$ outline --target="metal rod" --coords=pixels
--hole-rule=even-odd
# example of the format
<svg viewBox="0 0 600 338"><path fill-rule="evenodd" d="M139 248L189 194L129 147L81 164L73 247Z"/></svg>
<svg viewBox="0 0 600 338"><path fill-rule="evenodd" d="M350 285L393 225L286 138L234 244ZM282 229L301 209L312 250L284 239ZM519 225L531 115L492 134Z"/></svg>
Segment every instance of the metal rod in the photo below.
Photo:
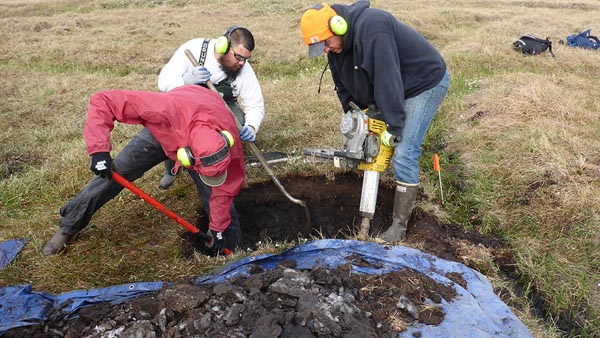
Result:
<svg viewBox="0 0 600 338"><path fill-rule="evenodd" d="M268 160L267 161L268 164L273 164L290 161L291 160L295 160L301 158L301 156L297 155L299 156L288 157L276 159ZM252 163L247 164L247 166L252 167L258 167L262 165L258 162L254 162Z"/></svg>
<svg viewBox="0 0 600 338"><path fill-rule="evenodd" d="M438 170L439 185L440 187L441 201L442 206L444 203L444 198L442 185L441 174Z"/></svg>
<svg viewBox="0 0 600 338"><path fill-rule="evenodd" d="M438 154L434 154L433 159L433 168L438 174L439 183L441 200L441 204L443 205L444 203L443 190L442 186L441 173L441 167L439 163L439 158Z"/></svg>
<svg viewBox="0 0 600 338"><path fill-rule="evenodd" d="M295 198L288 193L283 186L269 166L266 160L256 145L252 142L246 142L251 151L256 158L278 188L291 202L304 206L308 224L310 225L311 220L310 216L310 212L306 203L306 202ZM198 62L188 48L184 52L194 67L199 66ZM221 96L219 95L227 108L234 117L238 131L243 127L229 107ZM210 89L218 94L217 88L209 81L205 82Z"/></svg>

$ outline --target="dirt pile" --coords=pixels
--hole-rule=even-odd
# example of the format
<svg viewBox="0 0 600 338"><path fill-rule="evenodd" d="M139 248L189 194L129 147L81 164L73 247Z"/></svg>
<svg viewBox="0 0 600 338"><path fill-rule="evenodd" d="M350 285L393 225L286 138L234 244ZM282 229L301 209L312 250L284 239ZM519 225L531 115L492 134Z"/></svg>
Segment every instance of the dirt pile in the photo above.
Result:
<svg viewBox="0 0 600 338"><path fill-rule="evenodd" d="M319 268L304 270L296 269L295 261L283 261L274 270L266 270L258 266L253 267L250 275L233 278L222 284L197 286L190 283L179 283L166 287L154 295L141 297L116 305L102 303L79 309L76 319L67 319L57 314L44 323L12 330L5 334L5 338L28 337L85 337L89 338L112 337L250 337L254 338L293 337L394 337L414 322L437 325L444 319L444 313L438 305L442 299L449 301L457 294L452 287L439 284L430 278L409 269L378 275L363 275L351 273L351 264L347 263L334 270ZM369 264L357 257L347 257L354 264Z"/></svg>

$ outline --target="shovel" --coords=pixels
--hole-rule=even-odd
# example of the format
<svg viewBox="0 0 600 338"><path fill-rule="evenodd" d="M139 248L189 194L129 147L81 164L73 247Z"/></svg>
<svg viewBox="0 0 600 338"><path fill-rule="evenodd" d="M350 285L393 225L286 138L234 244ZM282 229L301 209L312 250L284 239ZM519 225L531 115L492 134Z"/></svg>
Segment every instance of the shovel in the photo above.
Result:
<svg viewBox="0 0 600 338"><path fill-rule="evenodd" d="M252 142L245 143L248 145L254 156L265 170L271 179L278 188L291 202L295 203L304 207L307 220L307 224L308 228L311 228L311 221L310 212L306 202L295 198L288 193L285 189L272 170L269 166L266 160L256 145ZM199 66L198 62L188 48L184 52L194 67ZM238 131L243 127L222 97L221 98L225 105L234 117ZM209 81L205 82L209 88L214 92L219 93L214 85Z"/></svg>
<svg viewBox="0 0 600 338"><path fill-rule="evenodd" d="M200 236L206 243L212 239L209 235L201 231L197 228L166 207L158 201L127 180L117 172L113 171L112 174L112 179L142 199L165 215L174 220L193 234ZM231 255L232 251L225 247L222 252L226 255Z"/></svg>

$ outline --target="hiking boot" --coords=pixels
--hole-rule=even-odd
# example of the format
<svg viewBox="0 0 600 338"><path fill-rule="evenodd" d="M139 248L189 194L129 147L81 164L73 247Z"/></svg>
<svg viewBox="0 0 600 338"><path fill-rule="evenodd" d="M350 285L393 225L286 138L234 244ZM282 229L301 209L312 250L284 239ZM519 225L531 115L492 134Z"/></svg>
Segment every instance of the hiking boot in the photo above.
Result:
<svg viewBox="0 0 600 338"><path fill-rule="evenodd" d="M76 234L69 234L65 232L61 229L59 229L48 243L44 247L42 250L43 255L46 256L54 255L60 253L66 249L66 245Z"/></svg>
<svg viewBox="0 0 600 338"><path fill-rule="evenodd" d="M159 186L162 189L167 189L173 184L175 180L175 175L174 170L175 162L172 160L168 159L163 162L165 168L165 172L163 176L160 181Z"/></svg>
<svg viewBox="0 0 600 338"><path fill-rule="evenodd" d="M166 173L165 173L161 179L159 185L160 188L165 190L169 188L174 183L176 176Z"/></svg>
<svg viewBox="0 0 600 338"><path fill-rule="evenodd" d="M389 243L396 242L402 240L406 237L407 224L411 216L418 191L418 184L414 185L410 185L399 182L398 181L394 199L392 225L383 233L378 236L381 239Z"/></svg>

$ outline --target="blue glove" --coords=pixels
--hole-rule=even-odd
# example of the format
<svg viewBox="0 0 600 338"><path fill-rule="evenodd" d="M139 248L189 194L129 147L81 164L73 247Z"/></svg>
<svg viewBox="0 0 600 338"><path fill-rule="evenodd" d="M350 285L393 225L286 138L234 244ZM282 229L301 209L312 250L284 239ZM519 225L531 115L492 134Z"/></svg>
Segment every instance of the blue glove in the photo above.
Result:
<svg viewBox="0 0 600 338"><path fill-rule="evenodd" d="M396 147L399 141L399 137L396 136L390 133L386 130L382 133L381 138L381 140L384 145L390 147Z"/></svg>
<svg viewBox="0 0 600 338"><path fill-rule="evenodd" d="M243 141L250 142L254 142L256 137L256 132L254 128L254 127L247 125L240 130L240 139Z"/></svg>
<svg viewBox="0 0 600 338"><path fill-rule="evenodd" d="M194 68L189 72L184 74L183 75L182 77L185 84L203 84L210 80L211 73L204 67L203 66L199 66Z"/></svg>
<svg viewBox="0 0 600 338"><path fill-rule="evenodd" d="M91 155L91 160L90 169L97 175L101 176L103 178L107 178L105 177L112 178L112 159L109 152L98 152L100 153L95 153Z"/></svg>

